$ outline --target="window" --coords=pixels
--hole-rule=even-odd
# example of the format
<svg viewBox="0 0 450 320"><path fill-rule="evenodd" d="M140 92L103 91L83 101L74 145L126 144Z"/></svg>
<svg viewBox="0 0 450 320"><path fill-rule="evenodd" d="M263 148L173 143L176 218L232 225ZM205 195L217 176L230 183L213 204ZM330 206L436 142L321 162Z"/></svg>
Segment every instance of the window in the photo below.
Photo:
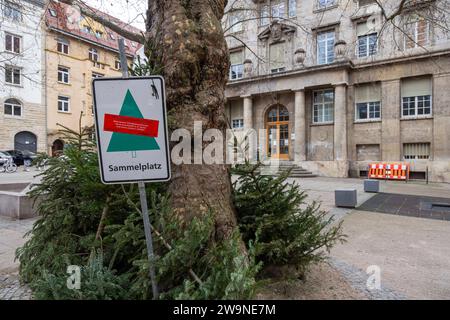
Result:
<svg viewBox="0 0 450 320"><path fill-rule="evenodd" d="M260 20L260 25L263 26L268 25L270 22L270 15L269 6L267 5L263 5L261 9Z"/></svg>
<svg viewBox="0 0 450 320"><path fill-rule="evenodd" d="M357 109L357 120L377 120L381 118L380 103L378 100L377 102L373 102L357 103L356 107Z"/></svg>
<svg viewBox="0 0 450 320"><path fill-rule="evenodd" d="M93 48L90 48L89 51L89 59L92 61L98 61L99 56L98 53L97 49Z"/></svg>
<svg viewBox="0 0 450 320"><path fill-rule="evenodd" d="M15 99L7 99L4 104L4 114L9 116L20 117L22 116L22 107L21 102Z"/></svg>
<svg viewBox="0 0 450 320"><path fill-rule="evenodd" d="M58 69L58 82L64 83L67 84L69 83L69 69L65 67L59 66Z"/></svg>
<svg viewBox="0 0 450 320"><path fill-rule="evenodd" d="M52 17L56 17L57 15L56 11L53 9L48 9L49 12Z"/></svg>
<svg viewBox="0 0 450 320"><path fill-rule="evenodd" d="M18 53L17 54L21 52L21 37L10 34L7 33L5 36L5 50L9 52L16 53Z"/></svg>
<svg viewBox="0 0 450 320"><path fill-rule="evenodd" d="M430 116L432 113L432 97L431 78L424 78L422 79L407 79L402 81L401 89L402 95L402 118L415 117L419 117Z"/></svg>
<svg viewBox="0 0 450 320"><path fill-rule="evenodd" d="M285 71L285 57L284 46L284 42L280 42L282 43L277 43L270 45L269 50L269 59L270 69L271 73L275 73Z"/></svg>
<svg viewBox="0 0 450 320"><path fill-rule="evenodd" d="M429 22L423 18L414 15L409 18L405 25L404 31L405 43L405 48L407 49L425 46L429 44Z"/></svg>
<svg viewBox="0 0 450 320"><path fill-rule="evenodd" d="M115 69L119 70L120 68L121 70L121 64L120 60L115 60Z"/></svg>
<svg viewBox="0 0 450 320"><path fill-rule="evenodd" d="M424 159L429 159L430 157L430 143L407 143L403 144L403 157L405 160Z"/></svg>
<svg viewBox="0 0 450 320"><path fill-rule="evenodd" d="M334 60L334 50L335 38L335 34L334 29L333 31L329 31L321 32L317 34L317 54L318 64L325 64L332 63Z"/></svg>
<svg viewBox="0 0 450 320"><path fill-rule="evenodd" d="M100 78L104 77L104 75L99 73L94 73L93 71L92 75L92 79Z"/></svg>
<svg viewBox="0 0 450 320"><path fill-rule="evenodd" d="M356 28L357 32L358 42L358 49L357 53L358 57L366 57L374 55L377 53L377 47L378 33L371 30L367 21L366 22L358 23Z"/></svg>
<svg viewBox="0 0 450 320"><path fill-rule="evenodd" d="M244 20L240 11L236 11L238 12L233 12L229 14L229 31L233 33L238 32L243 30L243 25L241 21Z"/></svg>
<svg viewBox="0 0 450 320"><path fill-rule="evenodd" d="M381 96L381 88L379 84L370 84L355 86L355 93L356 115L356 120L364 121L365 120L377 120L381 119L381 108L380 104Z"/></svg>
<svg viewBox="0 0 450 320"><path fill-rule="evenodd" d="M296 16L296 12L297 2L296 0L289 0L288 3L288 13L289 17L294 17Z"/></svg>
<svg viewBox="0 0 450 320"><path fill-rule="evenodd" d="M231 63L230 70L230 79L233 80L239 79L243 78L243 50L235 52L230 53L230 65Z"/></svg>
<svg viewBox="0 0 450 320"><path fill-rule="evenodd" d="M109 33L110 38L113 40L117 39L116 38L114 34L113 33Z"/></svg>
<svg viewBox="0 0 450 320"><path fill-rule="evenodd" d="M69 43L66 39L62 38L58 38L57 41L57 51L64 54L68 54L69 52Z"/></svg>
<svg viewBox="0 0 450 320"><path fill-rule="evenodd" d="M328 123L333 122L334 118L334 89L328 89L326 90L314 91L313 96L313 123Z"/></svg>
<svg viewBox="0 0 450 320"><path fill-rule="evenodd" d="M325 9L334 6L336 4L336 0L317 0L317 8L320 9Z"/></svg>
<svg viewBox="0 0 450 320"><path fill-rule="evenodd" d="M58 111L61 112L69 112L70 110L70 97L58 96Z"/></svg>
<svg viewBox="0 0 450 320"><path fill-rule="evenodd" d="M99 38L103 38L103 32L102 32L98 30L96 30L95 33L96 37Z"/></svg>
<svg viewBox="0 0 450 320"><path fill-rule="evenodd" d="M244 120L242 119L233 119L232 122L232 128L235 129L239 129L244 127Z"/></svg>
<svg viewBox="0 0 450 320"><path fill-rule="evenodd" d="M21 84L21 69L16 67L10 66L5 66L5 82L10 84L19 85Z"/></svg>
<svg viewBox="0 0 450 320"><path fill-rule="evenodd" d="M358 57L363 58L361 57L366 57L375 55L377 52L377 41L378 35L377 33L373 33L371 34L362 36L358 36Z"/></svg>
<svg viewBox="0 0 450 320"><path fill-rule="evenodd" d="M5 17L17 22L22 21L22 14L20 6L16 4L9 1L5 1L3 11Z"/></svg>

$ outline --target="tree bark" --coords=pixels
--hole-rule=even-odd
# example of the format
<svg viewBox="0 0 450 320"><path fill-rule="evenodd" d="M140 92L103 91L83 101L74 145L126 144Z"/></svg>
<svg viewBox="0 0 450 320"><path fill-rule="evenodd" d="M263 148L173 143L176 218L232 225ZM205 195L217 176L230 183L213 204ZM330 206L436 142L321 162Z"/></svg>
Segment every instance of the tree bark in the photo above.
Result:
<svg viewBox="0 0 450 320"><path fill-rule="evenodd" d="M203 131L211 128L218 129L225 133L226 121L224 114L225 102L224 94L228 71L228 51L221 24L226 4L226 0L149 0L148 21L148 37L155 42L156 54L162 66L167 90L167 102L169 113L169 126L171 130L183 128L191 132L192 138L194 121L202 121ZM215 218L216 241L228 238L236 226L236 218L231 196L231 184L228 166L224 164L218 165L201 165L188 164L184 165L172 165L172 178L169 189L172 199L172 207L178 215L187 221L196 216L201 216L212 210Z"/></svg>

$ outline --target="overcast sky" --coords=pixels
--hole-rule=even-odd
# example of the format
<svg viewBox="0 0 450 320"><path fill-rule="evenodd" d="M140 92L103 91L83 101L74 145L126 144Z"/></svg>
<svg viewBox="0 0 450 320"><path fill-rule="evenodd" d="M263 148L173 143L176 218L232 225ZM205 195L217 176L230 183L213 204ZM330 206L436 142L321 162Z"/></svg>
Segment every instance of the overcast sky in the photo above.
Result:
<svg viewBox="0 0 450 320"><path fill-rule="evenodd" d="M144 16L147 8L147 0L82 0L89 5L120 19L125 22L129 23L134 26L142 30L145 30Z"/></svg>

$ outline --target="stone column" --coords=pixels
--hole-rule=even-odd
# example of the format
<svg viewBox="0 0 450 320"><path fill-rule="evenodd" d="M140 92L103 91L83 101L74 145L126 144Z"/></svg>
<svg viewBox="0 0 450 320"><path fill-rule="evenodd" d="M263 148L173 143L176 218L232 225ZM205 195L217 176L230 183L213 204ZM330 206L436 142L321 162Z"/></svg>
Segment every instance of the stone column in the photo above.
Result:
<svg viewBox="0 0 450 320"><path fill-rule="evenodd" d="M244 126L244 130L252 129L253 127L253 107L252 100L251 96L247 96L243 97L243 116Z"/></svg>
<svg viewBox="0 0 450 320"><path fill-rule="evenodd" d="M335 86L335 93L334 116L334 161L347 161L347 132L346 109L346 90L347 92L346 84L339 84Z"/></svg>
<svg viewBox="0 0 450 320"><path fill-rule="evenodd" d="M305 100L305 93L304 89L300 89L302 90L295 91L295 127L294 131L295 135L294 151L295 155L295 161L297 162L306 160L306 118L305 107L306 109Z"/></svg>

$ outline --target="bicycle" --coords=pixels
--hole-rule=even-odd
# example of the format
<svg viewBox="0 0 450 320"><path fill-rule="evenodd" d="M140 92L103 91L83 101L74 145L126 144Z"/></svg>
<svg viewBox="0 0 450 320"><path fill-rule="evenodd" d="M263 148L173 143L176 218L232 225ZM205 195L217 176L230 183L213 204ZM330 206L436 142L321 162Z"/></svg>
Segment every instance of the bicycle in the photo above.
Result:
<svg viewBox="0 0 450 320"><path fill-rule="evenodd" d="M0 172L13 173L17 171L17 165L14 163L12 158L9 158L0 168Z"/></svg>

